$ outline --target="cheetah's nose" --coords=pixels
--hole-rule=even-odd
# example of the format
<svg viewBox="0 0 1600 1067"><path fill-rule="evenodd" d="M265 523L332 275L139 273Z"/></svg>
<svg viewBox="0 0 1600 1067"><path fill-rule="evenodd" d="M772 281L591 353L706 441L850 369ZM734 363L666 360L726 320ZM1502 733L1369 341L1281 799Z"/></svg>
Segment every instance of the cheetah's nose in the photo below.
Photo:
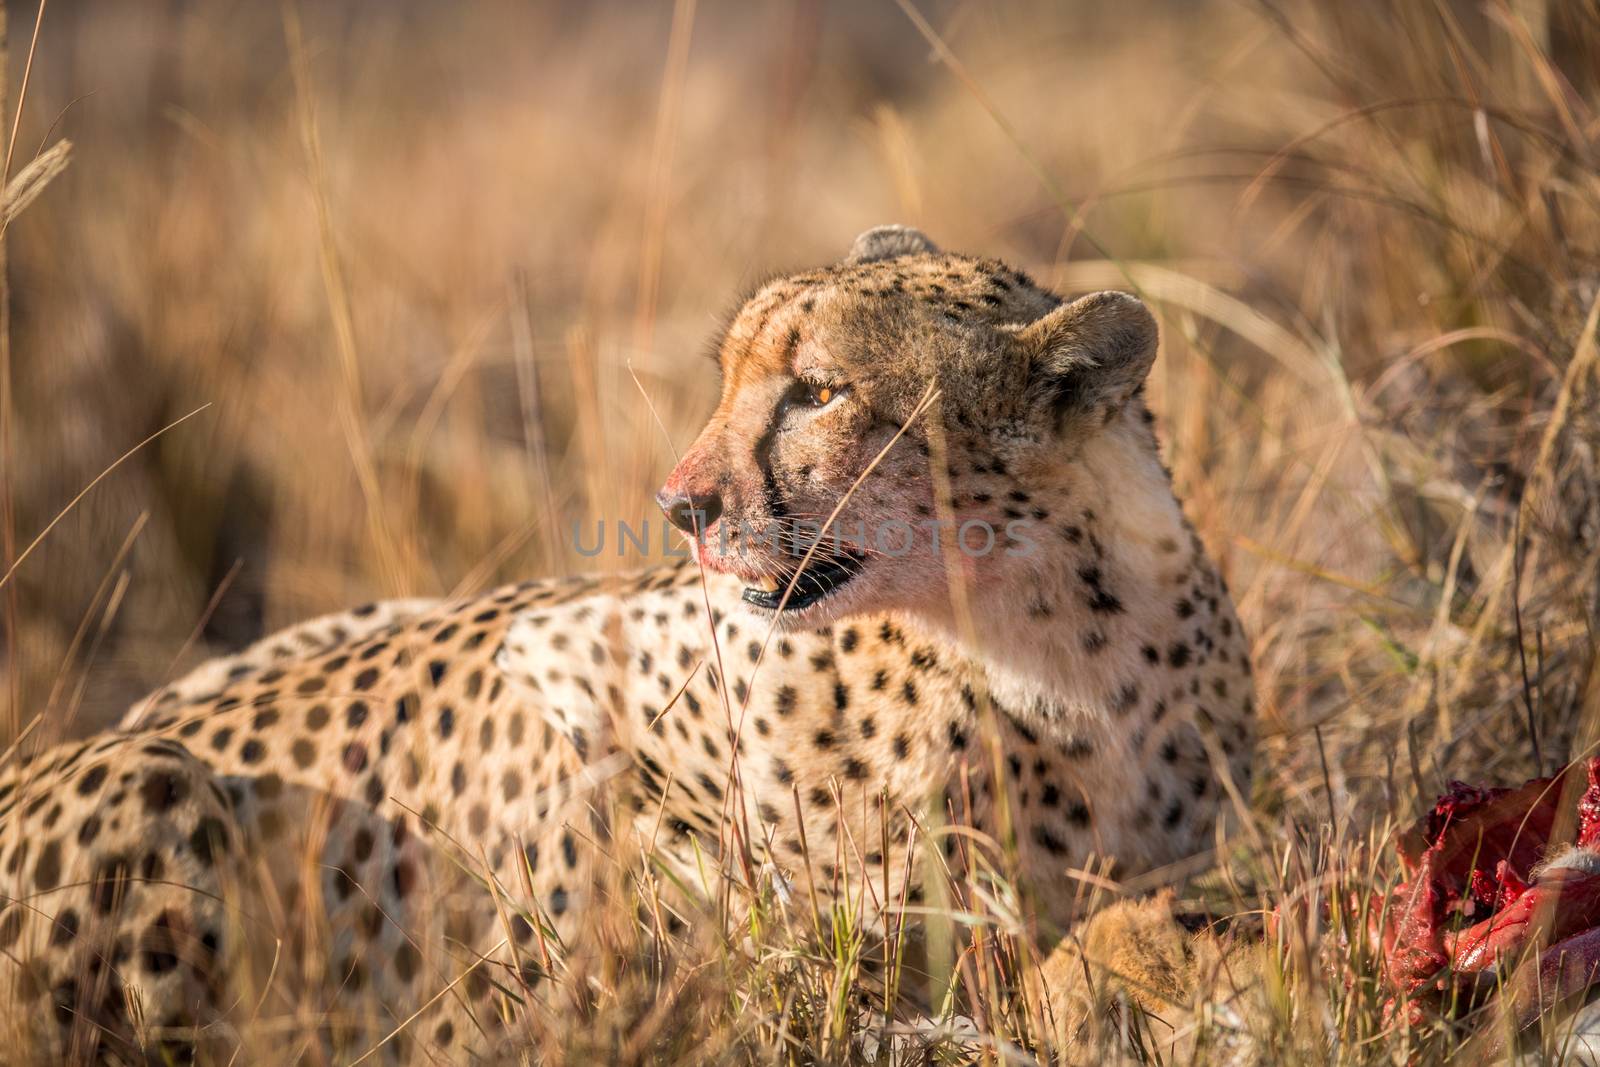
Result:
<svg viewBox="0 0 1600 1067"><path fill-rule="evenodd" d="M714 494L693 498L681 491L669 491L664 489L657 495L657 502L672 525L680 530L693 536L702 533L715 523L721 515L722 507L720 497Z"/></svg>

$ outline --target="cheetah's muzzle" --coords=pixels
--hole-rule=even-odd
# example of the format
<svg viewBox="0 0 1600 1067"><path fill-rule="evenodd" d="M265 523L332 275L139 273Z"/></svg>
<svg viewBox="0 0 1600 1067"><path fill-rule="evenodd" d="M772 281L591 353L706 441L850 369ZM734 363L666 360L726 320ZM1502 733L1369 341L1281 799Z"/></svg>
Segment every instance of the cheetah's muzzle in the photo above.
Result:
<svg viewBox="0 0 1600 1067"><path fill-rule="evenodd" d="M748 604L764 610L790 612L802 610L824 599L855 578L863 570L864 562L852 553L842 553L825 560L813 558L793 581L792 592L789 580L780 580L772 591L746 586L741 598Z"/></svg>

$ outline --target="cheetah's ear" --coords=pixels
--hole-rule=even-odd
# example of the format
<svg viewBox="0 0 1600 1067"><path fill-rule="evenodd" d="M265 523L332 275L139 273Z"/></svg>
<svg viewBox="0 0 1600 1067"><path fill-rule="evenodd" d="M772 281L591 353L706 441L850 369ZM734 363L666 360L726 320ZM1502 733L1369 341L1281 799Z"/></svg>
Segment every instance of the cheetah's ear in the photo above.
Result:
<svg viewBox="0 0 1600 1067"><path fill-rule="evenodd" d="M846 265L867 263L910 255L937 254L941 251L927 236L917 229L901 225L884 225L867 230L857 237L842 262Z"/></svg>
<svg viewBox="0 0 1600 1067"><path fill-rule="evenodd" d="M1061 430L1084 430L1108 423L1140 388L1154 362L1159 334L1155 318L1140 300L1126 293L1105 290L1062 305L1016 332L1028 364L1030 394L1051 409Z"/></svg>

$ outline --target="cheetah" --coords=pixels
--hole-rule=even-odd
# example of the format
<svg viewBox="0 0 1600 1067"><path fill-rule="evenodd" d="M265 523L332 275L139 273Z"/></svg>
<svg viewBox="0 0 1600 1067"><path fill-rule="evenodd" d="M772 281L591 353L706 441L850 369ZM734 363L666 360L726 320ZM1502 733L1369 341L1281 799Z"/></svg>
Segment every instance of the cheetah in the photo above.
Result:
<svg viewBox="0 0 1600 1067"><path fill-rule="evenodd" d="M115 731L34 752L23 746L0 772L0 982L8 1057L22 1062L143 1062L153 1054L227 1058L253 1019L293 1017L317 1036L283 1054L319 1062L377 1048L381 1059L459 1062L494 1046L553 969L572 965L609 869L660 863L692 897L754 855L774 885L887 912L921 903L932 890L918 840L1002 842L1043 937L1061 934L1081 891L1067 871L1108 862L1117 876L1147 872L1205 849L1220 811L1247 791L1254 713L1248 648L1224 583L1176 500L1142 391L1157 350L1157 323L1139 299L1107 291L1067 302L999 261L946 253L914 229L881 226L860 236L840 263L772 280L743 302L717 338L721 401L656 498L685 547L679 558L634 574L524 583L455 601L400 600L305 623L200 669L138 702Z"/></svg>

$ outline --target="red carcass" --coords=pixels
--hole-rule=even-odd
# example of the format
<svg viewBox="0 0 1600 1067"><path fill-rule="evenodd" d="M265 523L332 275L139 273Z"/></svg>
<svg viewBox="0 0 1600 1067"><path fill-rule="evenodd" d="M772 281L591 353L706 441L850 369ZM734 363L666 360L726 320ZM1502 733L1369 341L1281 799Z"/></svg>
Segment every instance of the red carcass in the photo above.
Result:
<svg viewBox="0 0 1600 1067"><path fill-rule="evenodd" d="M1397 844L1405 879L1391 896L1380 928L1388 984L1416 1015L1430 1008L1453 1013L1483 1004L1489 996L1511 997L1507 1006L1518 1027L1526 1026L1554 1005L1574 998L1600 981L1600 760L1599 756L1551 778L1535 779L1518 788L1480 788L1457 782Z"/></svg>

